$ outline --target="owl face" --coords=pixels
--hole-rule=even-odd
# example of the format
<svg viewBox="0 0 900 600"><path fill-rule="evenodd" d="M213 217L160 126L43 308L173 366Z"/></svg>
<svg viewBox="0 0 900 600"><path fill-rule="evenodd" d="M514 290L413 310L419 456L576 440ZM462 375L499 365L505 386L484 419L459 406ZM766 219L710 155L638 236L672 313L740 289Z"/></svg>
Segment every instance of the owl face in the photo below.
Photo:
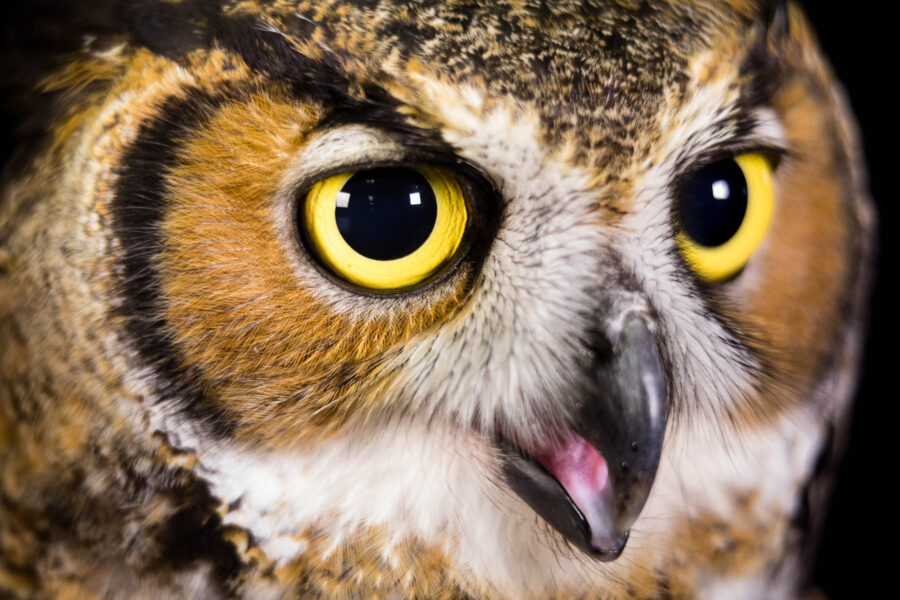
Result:
<svg viewBox="0 0 900 600"><path fill-rule="evenodd" d="M202 487L219 535L243 565L225 579L250 594L252 568L288 587L342 553L364 563L401 581L404 568L427 574L406 590L523 598L594 593L656 594L749 574L771 584L792 547L794 520L829 422L841 419L852 386L871 218L860 174L853 126L799 11L744 2L571 5L276 2L215 7L185 2L155 5L156 17L173 29L162 37L139 7L128 32L94 40L43 86L71 90L45 151L9 189L3 212L16 225L0 242L19 265L14 285L23 292L5 319L28 332L16 350L30 373L45 372L68 405L41 421L41 436L68 440L46 472L83 460L92 444L115 449L113 462L136 466L146 453ZM134 466L147 504L160 494L152 468ZM318 593L346 593L352 583L326 578ZM53 436L83 426L89 436Z"/></svg>

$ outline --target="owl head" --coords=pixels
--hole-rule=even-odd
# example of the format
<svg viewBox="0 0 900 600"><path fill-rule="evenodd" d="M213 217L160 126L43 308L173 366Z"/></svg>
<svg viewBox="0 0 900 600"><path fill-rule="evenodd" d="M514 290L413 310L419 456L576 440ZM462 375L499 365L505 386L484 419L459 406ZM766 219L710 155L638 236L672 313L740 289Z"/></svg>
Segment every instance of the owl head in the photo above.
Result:
<svg viewBox="0 0 900 600"><path fill-rule="evenodd" d="M410 594L464 593L496 598L569 597L591 593L688 595L748 574L791 587L799 577L782 566L804 556L797 520L823 448L844 419L855 376L873 224L852 118L799 8L780 2L184 2L102 4L79 31L79 46L40 74L35 88L51 103L40 143L13 168L0 205L0 382L0 475L13 504L46 513L64 493L76 499L61 510L75 524L105 511L114 515L87 546L84 533L51 537L82 564L114 564L122 553L139 574L157 566L251 594L280 586L333 597L404 588ZM138 586L142 576L96 575L97 586Z"/></svg>

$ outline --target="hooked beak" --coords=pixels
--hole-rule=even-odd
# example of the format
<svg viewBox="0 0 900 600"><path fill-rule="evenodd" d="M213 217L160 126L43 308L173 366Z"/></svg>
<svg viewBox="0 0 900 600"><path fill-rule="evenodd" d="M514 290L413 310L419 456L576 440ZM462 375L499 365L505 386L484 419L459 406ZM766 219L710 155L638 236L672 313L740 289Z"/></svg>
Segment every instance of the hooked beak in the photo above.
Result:
<svg viewBox="0 0 900 600"><path fill-rule="evenodd" d="M632 525L644 507L658 468L666 424L667 405L665 376L656 341L654 320L646 311L627 309L607 323L614 323L605 334L610 346L596 351L596 361L591 374L594 392L578 400L576 421L567 435L543 448L524 450L501 440L505 452L503 471L508 485L544 519L579 548L603 561L615 560L624 549Z"/></svg>

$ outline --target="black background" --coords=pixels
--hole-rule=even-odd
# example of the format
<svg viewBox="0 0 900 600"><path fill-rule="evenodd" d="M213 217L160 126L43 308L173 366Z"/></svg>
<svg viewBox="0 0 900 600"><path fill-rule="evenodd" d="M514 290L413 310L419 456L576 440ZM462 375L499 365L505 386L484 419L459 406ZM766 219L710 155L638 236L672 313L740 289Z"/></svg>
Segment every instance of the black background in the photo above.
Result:
<svg viewBox="0 0 900 600"><path fill-rule="evenodd" d="M897 234L890 227L896 223L896 198L889 196L896 188L891 177L900 177L895 141L898 104L893 87L900 78L896 45L900 32L893 26L893 19L874 10L878 2L831 2L807 0L803 3L840 80L844 85L861 128L870 176L870 188L879 212L880 247L875 288L870 316L870 329L849 446L840 467L838 483L825 528L813 579L832 598L858 598L887 595L894 582L893 562L896 556L895 524L898 511L896 447L900 434L893 432L896 421L896 379L889 377L896 333L893 294L886 289L894 273ZM4 163L9 150L8 135L17 122L0 110L0 158ZM8 41L8 26L2 28Z"/></svg>
<svg viewBox="0 0 900 600"><path fill-rule="evenodd" d="M896 323L892 312L896 305L887 287L896 269L894 265L897 236L892 227L896 222L896 197L889 196L892 190L891 172L898 178L896 127L898 105L893 87L898 77L896 44L900 35L891 17L874 9L880 4L872 2L831 2L807 0L804 7L817 30L822 45L845 88L860 125L869 169L871 192L879 211L879 234L880 246L875 288L870 315L870 329L849 445L839 472L838 484L826 525L815 573L815 581L833 598L862 598L888 595L897 574L892 568L898 554L895 541L898 499L896 471L897 447L900 437L896 431L896 379L888 377L896 333ZM898 597L896 590L889 596Z"/></svg>

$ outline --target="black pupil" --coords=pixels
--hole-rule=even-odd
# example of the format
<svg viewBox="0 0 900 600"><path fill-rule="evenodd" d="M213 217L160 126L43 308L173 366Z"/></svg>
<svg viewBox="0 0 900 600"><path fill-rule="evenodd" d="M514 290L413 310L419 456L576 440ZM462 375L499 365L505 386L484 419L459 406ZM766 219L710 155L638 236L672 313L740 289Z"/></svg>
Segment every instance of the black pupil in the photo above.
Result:
<svg viewBox="0 0 900 600"><path fill-rule="evenodd" d="M357 172L344 184L336 200L336 216L338 229L345 240L355 251L366 257L377 260L390 260L407 256L420 247L430 235L436 220L436 200L431 187L423 175L409 168L381 168Z"/></svg>
<svg viewBox="0 0 900 600"><path fill-rule="evenodd" d="M709 247L720 246L732 238L741 226L747 209L748 197L746 180L741 169L734 160L724 160L705 167L693 175L682 189L679 215L682 228L699 245Z"/></svg>

